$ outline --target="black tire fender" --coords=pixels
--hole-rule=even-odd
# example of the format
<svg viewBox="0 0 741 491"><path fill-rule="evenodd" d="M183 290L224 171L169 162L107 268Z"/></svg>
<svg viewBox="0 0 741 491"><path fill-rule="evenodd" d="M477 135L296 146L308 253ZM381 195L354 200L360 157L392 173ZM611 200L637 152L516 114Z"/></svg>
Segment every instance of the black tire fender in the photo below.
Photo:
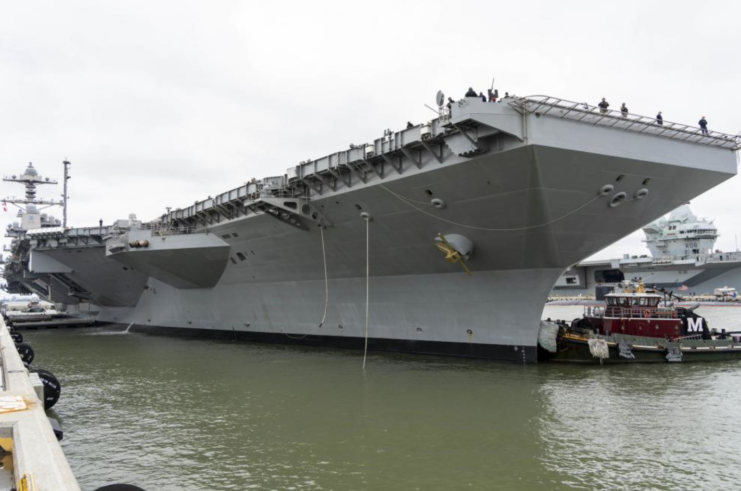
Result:
<svg viewBox="0 0 741 491"><path fill-rule="evenodd" d="M15 346L23 362L28 364L32 363L35 356L35 353L33 349L29 344L25 343L19 343Z"/></svg>
<svg viewBox="0 0 741 491"><path fill-rule="evenodd" d="M61 384L57 378L48 370L37 368L31 368L29 372L38 374L44 386L44 406L45 410L52 408L59 400L61 393Z"/></svg>

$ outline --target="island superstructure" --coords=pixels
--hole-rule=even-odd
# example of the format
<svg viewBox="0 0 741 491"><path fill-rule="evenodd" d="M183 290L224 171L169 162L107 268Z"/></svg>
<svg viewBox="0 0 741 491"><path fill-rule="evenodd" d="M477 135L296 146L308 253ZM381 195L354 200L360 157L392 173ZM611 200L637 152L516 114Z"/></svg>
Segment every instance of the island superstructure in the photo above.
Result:
<svg viewBox="0 0 741 491"><path fill-rule="evenodd" d="M35 293L48 296L48 290L45 284L37 284L31 276L27 274L27 261L30 256L30 249L35 243L25 234L31 230L52 230L59 234L65 230L61 221L46 213L41 213L44 209L55 206L65 206L65 201L51 200L37 197L37 186L46 185L56 185L58 181L40 176L33 163L29 163L22 173L2 177L3 181L24 185L24 195L20 197L12 196L2 199L3 207L7 210L8 205L17 209L16 220L6 226L5 236L11 239L10 249L5 251L10 253L4 260L4 266L3 275L8 283L5 288L7 292L24 294Z"/></svg>
<svg viewBox="0 0 741 491"><path fill-rule="evenodd" d="M736 174L735 137L666 122L659 127L652 118L616 113L601 114L595 107L539 95L488 103L476 98L463 99L431 121L399 131L391 131L369 144L357 145L289 168L285 175L256 180L187 207L173 209L155 221L144 223L131 219L108 226L68 229L54 233L29 229L24 238L35 241L25 262L28 278L13 277L13 284L24 289L30 278L47 285L48 295L91 302L99 306L98 320L134 324L134 328L177 333L227 334L238 338L354 348L363 348L367 336L369 349L477 357L535 363L539 318L550 289L565 269Z"/></svg>

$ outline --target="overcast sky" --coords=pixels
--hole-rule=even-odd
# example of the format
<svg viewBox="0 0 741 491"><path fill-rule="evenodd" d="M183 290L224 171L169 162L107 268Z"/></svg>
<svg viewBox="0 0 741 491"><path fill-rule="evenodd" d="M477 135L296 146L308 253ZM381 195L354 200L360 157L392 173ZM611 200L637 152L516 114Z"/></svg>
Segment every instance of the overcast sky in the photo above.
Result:
<svg viewBox="0 0 741 491"><path fill-rule="evenodd" d="M469 85L484 92L495 76L498 89L521 95L546 94L595 104L605 95L615 108L625 101L633 113L653 115L660 109L667 120L694 124L705 114L712 129L735 134L741 130L740 2L610 2L480 2L392 1L357 2L139 1L3 2L0 6L0 166L3 174L20 173L31 160L43 175L61 179L63 159L72 161L70 223L78 227L126 217L133 212L146 221L162 214L167 206L180 207L237 186L251 178L279 175L305 158L315 158L381 136L384 128L401 129L407 121L427 121L438 88L458 99ZM740 233L741 178L734 178L691 202L697 215L714 218L722 235L716 247L735 250L735 235ZM597 254L602 258L645 252L640 231ZM0 196L23 194L21 186L2 183ZM60 197L60 186L41 188L41 197ZM10 210L0 214L2 229L15 217Z"/></svg>

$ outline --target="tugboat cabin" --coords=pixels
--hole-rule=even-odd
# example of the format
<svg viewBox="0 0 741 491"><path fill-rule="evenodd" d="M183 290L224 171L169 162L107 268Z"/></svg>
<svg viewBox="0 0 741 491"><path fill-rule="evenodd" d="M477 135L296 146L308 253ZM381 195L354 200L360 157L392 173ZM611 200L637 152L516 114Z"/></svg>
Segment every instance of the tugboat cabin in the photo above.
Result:
<svg viewBox="0 0 741 491"><path fill-rule="evenodd" d="M642 283L636 286L630 285L624 286L605 296L606 307L588 308L585 314L585 327L590 327L603 335L620 334L655 337L674 339L687 334L686 325L686 320L682 318L674 307L662 305L665 297L654 290L646 289Z"/></svg>

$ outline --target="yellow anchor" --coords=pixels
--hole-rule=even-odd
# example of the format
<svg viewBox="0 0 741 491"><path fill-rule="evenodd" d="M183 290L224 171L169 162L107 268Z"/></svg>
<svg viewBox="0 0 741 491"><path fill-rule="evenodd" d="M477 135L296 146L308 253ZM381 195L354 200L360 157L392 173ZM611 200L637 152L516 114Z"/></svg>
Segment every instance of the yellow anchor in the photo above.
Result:
<svg viewBox="0 0 741 491"><path fill-rule="evenodd" d="M449 263L454 264L459 262L468 275L473 275L471 271L468 267L463 259L462 255L446 240L445 236L440 233L437 234L441 241L435 241L435 245L445 256L445 260Z"/></svg>

